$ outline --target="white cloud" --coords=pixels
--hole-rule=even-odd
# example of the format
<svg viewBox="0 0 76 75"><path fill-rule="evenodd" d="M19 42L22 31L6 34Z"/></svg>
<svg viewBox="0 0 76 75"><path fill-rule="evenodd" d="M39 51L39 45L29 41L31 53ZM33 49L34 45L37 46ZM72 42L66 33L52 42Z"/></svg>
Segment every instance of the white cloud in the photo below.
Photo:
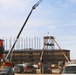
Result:
<svg viewBox="0 0 76 75"><path fill-rule="evenodd" d="M75 4L76 4L76 0L59 0L58 2L57 0L57 4L56 2L57 6L62 7L66 7L67 8L72 5Z"/></svg>
<svg viewBox="0 0 76 75"><path fill-rule="evenodd" d="M67 0L71 2L69 3L74 3L75 5L76 1L76 0Z"/></svg>
<svg viewBox="0 0 76 75"><path fill-rule="evenodd" d="M57 28L56 27L55 25L52 25L48 28L53 29Z"/></svg>
<svg viewBox="0 0 76 75"><path fill-rule="evenodd" d="M2 10L8 10L6 11L14 10L12 11L16 10L14 11L22 10L22 9L29 10L29 8L33 5L34 1L35 0L0 0L0 6ZM21 11L19 11L19 12L20 12Z"/></svg>

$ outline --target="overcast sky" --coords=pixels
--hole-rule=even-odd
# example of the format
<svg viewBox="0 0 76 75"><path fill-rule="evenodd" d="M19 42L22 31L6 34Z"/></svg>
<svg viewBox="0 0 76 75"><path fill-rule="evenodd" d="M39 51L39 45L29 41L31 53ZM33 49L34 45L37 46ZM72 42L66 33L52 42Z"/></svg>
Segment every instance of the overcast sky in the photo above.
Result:
<svg viewBox="0 0 76 75"><path fill-rule="evenodd" d="M43 39L43 37L48 35L48 31L50 36L54 36L56 40L62 49L66 49L71 50L71 59L76 59L76 52L75 54L76 50L76 0L43 0L39 6L34 10L29 19L27 23L20 36L21 37L25 38L26 37L33 37L35 36L40 38ZM29 13L32 7L38 0L0 0L0 38L4 37L5 38L13 37L15 38L20 30L20 28L21 28Z"/></svg>

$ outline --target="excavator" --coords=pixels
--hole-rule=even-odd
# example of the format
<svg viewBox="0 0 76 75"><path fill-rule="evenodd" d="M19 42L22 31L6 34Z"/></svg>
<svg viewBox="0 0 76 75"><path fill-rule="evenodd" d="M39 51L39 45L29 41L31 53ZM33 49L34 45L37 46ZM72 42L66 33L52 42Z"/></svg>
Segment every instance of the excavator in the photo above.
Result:
<svg viewBox="0 0 76 75"><path fill-rule="evenodd" d="M27 22L33 11L34 9L35 11L36 7L44 0L39 0L32 8L26 19L19 32L13 45L7 54L5 58L1 60L1 68L4 66L11 66L12 67L13 66L12 62L12 58L13 50L15 46L15 45L19 38L21 33L25 26Z"/></svg>

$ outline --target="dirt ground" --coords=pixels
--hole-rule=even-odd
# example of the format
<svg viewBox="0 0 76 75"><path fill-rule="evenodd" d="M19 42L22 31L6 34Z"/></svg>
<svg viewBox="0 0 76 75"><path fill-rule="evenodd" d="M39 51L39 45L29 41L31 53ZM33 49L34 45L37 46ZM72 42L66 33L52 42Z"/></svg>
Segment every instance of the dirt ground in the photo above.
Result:
<svg viewBox="0 0 76 75"><path fill-rule="evenodd" d="M60 74L14 74L17 75L62 75Z"/></svg>
<svg viewBox="0 0 76 75"><path fill-rule="evenodd" d="M17 75L61 75L63 74L59 74L59 69L52 69L52 73L54 74L39 74L41 73L33 74L14 74Z"/></svg>

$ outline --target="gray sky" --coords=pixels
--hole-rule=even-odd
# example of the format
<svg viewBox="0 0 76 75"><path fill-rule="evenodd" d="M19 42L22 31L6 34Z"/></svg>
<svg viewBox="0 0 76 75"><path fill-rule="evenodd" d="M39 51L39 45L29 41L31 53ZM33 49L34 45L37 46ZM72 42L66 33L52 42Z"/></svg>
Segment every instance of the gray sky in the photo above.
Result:
<svg viewBox="0 0 76 75"><path fill-rule="evenodd" d="M76 59L76 52L75 54L76 50L76 0L43 0L41 4L34 10L32 14L20 36L24 38L27 37L32 37L36 36L42 39L43 39L43 36L47 36L49 31L49 33L50 36L54 36L56 40L60 46L61 48L71 50L71 59ZM38 0L0 0L0 38L5 37L3 38L7 38L11 37L15 38L20 30L20 29L22 26L32 7Z"/></svg>

